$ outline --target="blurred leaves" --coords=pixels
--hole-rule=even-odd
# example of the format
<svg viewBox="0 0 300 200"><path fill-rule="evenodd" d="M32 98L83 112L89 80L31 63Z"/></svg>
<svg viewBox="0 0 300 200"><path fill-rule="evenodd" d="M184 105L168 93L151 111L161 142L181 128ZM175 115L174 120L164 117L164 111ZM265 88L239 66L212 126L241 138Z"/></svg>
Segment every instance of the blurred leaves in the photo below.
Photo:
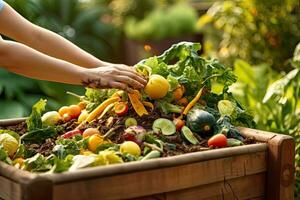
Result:
<svg viewBox="0 0 300 200"><path fill-rule="evenodd" d="M252 64L256 65L262 63L267 63L275 69L289 71L288 59L292 57L294 48L300 39L300 24L298 23L300 19L300 6L298 0L274 0L270 1L248 0L238 0L234 1L221 1L215 4L199 19L198 24L199 29L204 33L204 51L209 56L219 57L226 65L231 66L234 62L236 58L242 59Z"/></svg>
<svg viewBox="0 0 300 200"><path fill-rule="evenodd" d="M197 14L196 10L192 7L185 3L179 3L165 7L159 8L148 13L143 19L134 17L128 17L125 23L124 28L125 33L128 38L139 40L161 40L166 38L179 37L188 34L192 34L196 32L196 28Z"/></svg>

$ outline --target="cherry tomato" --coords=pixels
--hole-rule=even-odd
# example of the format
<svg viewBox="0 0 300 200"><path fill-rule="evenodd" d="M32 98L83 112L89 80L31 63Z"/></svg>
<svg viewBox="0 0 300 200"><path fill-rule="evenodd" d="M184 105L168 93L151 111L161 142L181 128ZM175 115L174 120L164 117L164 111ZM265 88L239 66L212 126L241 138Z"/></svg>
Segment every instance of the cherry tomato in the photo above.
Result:
<svg viewBox="0 0 300 200"><path fill-rule="evenodd" d="M79 102L77 105L79 106L81 110L85 109L86 107L86 103L84 102Z"/></svg>
<svg viewBox="0 0 300 200"><path fill-rule="evenodd" d="M126 114L128 110L128 107L127 103L123 102L121 102L117 103L114 107L115 112L118 116L122 116Z"/></svg>
<svg viewBox="0 0 300 200"><path fill-rule="evenodd" d="M60 108L58 112L59 112L59 113L62 117L66 114L69 114L70 110L68 106L64 106Z"/></svg>
<svg viewBox="0 0 300 200"><path fill-rule="evenodd" d="M176 118L173 120L174 125L175 124L177 132L178 131L180 131L185 124L185 123L182 119Z"/></svg>
<svg viewBox="0 0 300 200"><path fill-rule="evenodd" d="M97 150L98 146L99 146L104 142L103 137L97 134L93 134L95 135L90 136L88 140L88 149L93 152L95 152Z"/></svg>
<svg viewBox="0 0 300 200"><path fill-rule="evenodd" d="M180 99L176 102L180 105L181 105L185 106L189 103L187 98L186 99L185 97Z"/></svg>
<svg viewBox="0 0 300 200"><path fill-rule="evenodd" d="M219 147L217 148L227 147L227 137L225 135L221 134L217 134L213 136L208 140L208 146L211 147Z"/></svg>
<svg viewBox="0 0 300 200"><path fill-rule="evenodd" d="M76 135L82 135L82 133L79 129L75 129L75 130L70 131L62 135L63 138L68 139L66 138L71 138Z"/></svg>
<svg viewBox="0 0 300 200"><path fill-rule="evenodd" d="M95 134L99 134L100 136L100 133L98 129L96 128L90 128L86 129L83 133L83 138L86 138Z"/></svg>
<svg viewBox="0 0 300 200"><path fill-rule="evenodd" d="M68 113L65 113L62 117L63 121L66 122L70 121L72 118Z"/></svg>
<svg viewBox="0 0 300 200"><path fill-rule="evenodd" d="M78 118L78 116L79 116L81 112L81 108L77 105L72 105L70 106L69 107L69 113L71 117L71 118L75 119L73 118Z"/></svg>

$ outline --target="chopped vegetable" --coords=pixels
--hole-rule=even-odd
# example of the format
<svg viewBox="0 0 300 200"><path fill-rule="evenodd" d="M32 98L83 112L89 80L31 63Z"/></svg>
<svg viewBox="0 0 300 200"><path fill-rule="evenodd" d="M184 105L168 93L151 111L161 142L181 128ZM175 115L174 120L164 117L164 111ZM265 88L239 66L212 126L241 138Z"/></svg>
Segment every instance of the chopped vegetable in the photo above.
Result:
<svg viewBox="0 0 300 200"><path fill-rule="evenodd" d="M127 103L123 102L119 102L114 105L114 110L117 115L120 116L126 115L128 111L128 107Z"/></svg>
<svg viewBox="0 0 300 200"><path fill-rule="evenodd" d="M185 124L185 123L182 119L176 118L173 120L174 125L175 124L177 132L178 131L180 131Z"/></svg>
<svg viewBox="0 0 300 200"><path fill-rule="evenodd" d="M174 124L171 120L162 118L158 118L160 119L156 119L153 123L153 124L152 128L155 133L162 133L164 135L172 135L176 132L176 128Z"/></svg>
<svg viewBox="0 0 300 200"><path fill-rule="evenodd" d="M32 107L32 111L29 117L26 121L28 131L32 131L37 129L41 129L42 127L42 121L41 117L42 113L45 109L46 103L48 101L41 99Z"/></svg>
<svg viewBox="0 0 300 200"><path fill-rule="evenodd" d="M57 136L57 132L55 128L53 127L47 127L45 128L33 130L29 132L28 132L21 136L21 141L26 143L33 144L39 144L43 143L46 139Z"/></svg>
<svg viewBox="0 0 300 200"><path fill-rule="evenodd" d="M110 104L106 107L98 118L99 119L101 119L108 113L112 110L116 103L117 102L113 103Z"/></svg>
<svg viewBox="0 0 300 200"><path fill-rule="evenodd" d="M183 112L183 115L187 115L188 113L192 108L198 101L200 98L202 94L203 88L205 87L202 87L198 92L194 99L186 106Z"/></svg>
<svg viewBox="0 0 300 200"><path fill-rule="evenodd" d="M130 141L125 141L127 142L122 143L120 147L120 152L122 153L126 153L136 156L140 156L141 154L141 150L139 146L139 145L134 142Z"/></svg>
<svg viewBox="0 0 300 200"><path fill-rule="evenodd" d="M143 161L156 158L160 157L161 153L157 150L153 150L146 155L146 156L141 159L141 161Z"/></svg>
<svg viewBox="0 0 300 200"><path fill-rule="evenodd" d="M241 141L233 138L228 138L227 141L228 146L231 147L244 145L245 144Z"/></svg>
<svg viewBox="0 0 300 200"><path fill-rule="evenodd" d="M158 108L162 110L165 114L174 113L178 113L178 114L182 112L183 108L181 106L175 105L163 100L159 100L161 101L157 101Z"/></svg>
<svg viewBox="0 0 300 200"><path fill-rule="evenodd" d="M133 107L136 112L139 116L148 115L148 113L144 106L140 100L140 94L137 90L133 90L133 93L128 93L128 96Z"/></svg>
<svg viewBox="0 0 300 200"><path fill-rule="evenodd" d="M18 141L12 136L11 135L7 133L2 133L4 134L0 134L0 144L5 151L6 151L9 156L13 156L17 150L19 145Z"/></svg>
<svg viewBox="0 0 300 200"><path fill-rule="evenodd" d="M101 135L100 134L100 133L98 129L96 128L89 128L85 130L82 135L84 139L85 138L86 138L95 134Z"/></svg>
<svg viewBox="0 0 300 200"><path fill-rule="evenodd" d="M183 85L181 85L174 90L172 96L173 94L173 99L176 100L180 100L183 96L185 92L185 89Z"/></svg>
<svg viewBox="0 0 300 200"><path fill-rule="evenodd" d="M199 143L198 139L194 136L192 132L187 126L183 126L181 130L182 134L186 140L190 143L195 145L198 144L199 144Z"/></svg>
<svg viewBox="0 0 300 200"><path fill-rule="evenodd" d="M41 120L42 118L42 123L45 125L49 126L53 126L57 124L61 119L61 117L59 113L55 111L51 111L46 113L42 116Z"/></svg>
<svg viewBox="0 0 300 200"><path fill-rule="evenodd" d="M116 97L112 97L114 98L110 98L106 100L102 103L94 110L90 113L86 120L88 122L90 122L98 117L103 111L106 107L112 103L116 102L120 100L120 98Z"/></svg>
<svg viewBox="0 0 300 200"><path fill-rule="evenodd" d="M152 112L154 109L154 105L150 102L143 101L143 103L142 101L143 105L151 109Z"/></svg>
<svg viewBox="0 0 300 200"><path fill-rule="evenodd" d="M89 114L88 113L86 110L83 110L79 116L78 119L78 123L80 123L84 122L87 118Z"/></svg>
<svg viewBox="0 0 300 200"><path fill-rule="evenodd" d="M137 124L138 124L136 119L134 118L127 118L125 121L125 127L127 128L131 126L137 126Z"/></svg>
<svg viewBox="0 0 300 200"><path fill-rule="evenodd" d="M96 151L98 147L99 146L104 143L104 141L103 136L97 135L99 134L95 134L91 136L90 136L88 140L88 149L93 152L97 152Z"/></svg>
<svg viewBox="0 0 300 200"><path fill-rule="evenodd" d="M61 137L66 138L71 138L75 136L76 135L82 135L82 133L79 129L75 129L75 130L70 131L62 135Z"/></svg>

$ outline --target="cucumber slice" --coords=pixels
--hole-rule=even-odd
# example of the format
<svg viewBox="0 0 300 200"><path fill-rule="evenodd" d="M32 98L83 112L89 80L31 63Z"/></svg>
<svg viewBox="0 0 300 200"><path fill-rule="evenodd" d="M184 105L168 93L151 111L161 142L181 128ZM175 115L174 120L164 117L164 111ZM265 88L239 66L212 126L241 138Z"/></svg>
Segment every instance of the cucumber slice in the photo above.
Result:
<svg viewBox="0 0 300 200"><path fill-rule="evenodd" d="M131 126L137 126L137 120L134 118L127 118L125 121L125 127L127 128Z"/></svg>
<svg viewBox="0 0 300 200"><path fill-rule="evenodd" d="M171 120L163 118L158 118L160 119L156 119L153 124L152 128L155 134L156 133L162 133L162 134L167 136L175 134L176 130L176 128L174 124Z"/></svg>
<svg viewBox="0 0 300 200"><path fill-rule="evenodd" d="M182 134L186 140L192 144L197 145L195 144L199 144L199 142L197 138L196 138L192 132L187 126L183 126L181 130Z"/></svg>
<svg viewBox="0 0 300 200"><path fill-rule="evenodd" d="M228 138L227 140L227 144L229 147L240 146L245 144L241 141L233 138Z"/></svg>

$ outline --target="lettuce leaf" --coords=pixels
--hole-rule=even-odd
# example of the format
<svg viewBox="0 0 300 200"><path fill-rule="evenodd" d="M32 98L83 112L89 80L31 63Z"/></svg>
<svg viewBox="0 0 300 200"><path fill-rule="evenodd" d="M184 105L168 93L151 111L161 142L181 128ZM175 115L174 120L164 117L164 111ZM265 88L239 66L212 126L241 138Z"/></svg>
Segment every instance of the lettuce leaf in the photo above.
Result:
<svg viewBox="0 0 300 200"><path fill-rule="evenodd" d="M41 129L42 127L42 122L41 117L42 113L45 109L46 104L47 100L41 99L32 107L32 111L28 119L26 120L27 128L28 131L32 131L37 129Z"/></svg>

